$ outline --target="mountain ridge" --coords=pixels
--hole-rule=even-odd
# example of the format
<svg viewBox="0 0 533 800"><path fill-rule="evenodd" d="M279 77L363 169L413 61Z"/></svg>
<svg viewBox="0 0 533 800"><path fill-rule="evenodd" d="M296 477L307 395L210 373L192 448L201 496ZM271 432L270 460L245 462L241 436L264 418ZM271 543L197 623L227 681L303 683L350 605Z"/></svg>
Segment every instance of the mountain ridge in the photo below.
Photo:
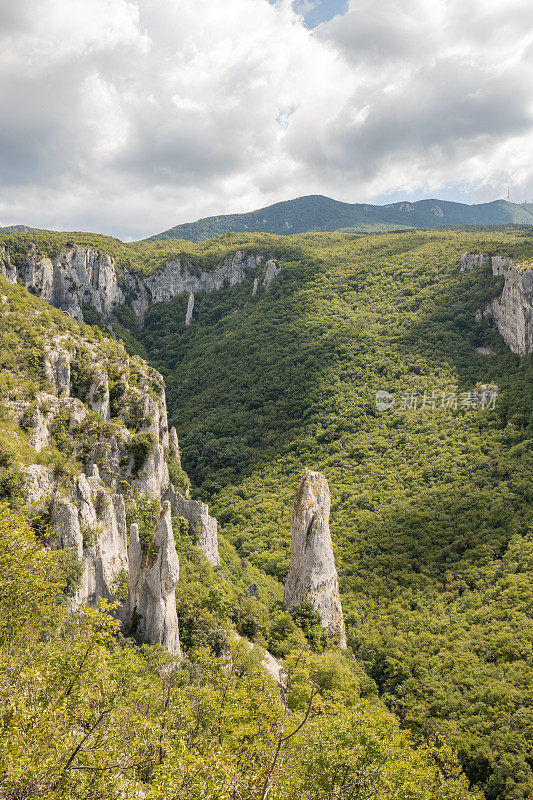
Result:
<svg viewBox="0 0 533 800"><path fill-rule="evenodd" d="M249 212L206 217L193 222L180 224L143 240L148 241L177 238L196 242L229 232L262 232L284 235L318 231L322 232L353 228L369 232L383 226L389 226L389 230L401 228L430 228L459 225L533 224L533 203L515 204L501 199L486 203L470 205L431 198L412 202L406 201L383 205L359 203L350 204L321 195L309 195L277 203Z"/></svg>

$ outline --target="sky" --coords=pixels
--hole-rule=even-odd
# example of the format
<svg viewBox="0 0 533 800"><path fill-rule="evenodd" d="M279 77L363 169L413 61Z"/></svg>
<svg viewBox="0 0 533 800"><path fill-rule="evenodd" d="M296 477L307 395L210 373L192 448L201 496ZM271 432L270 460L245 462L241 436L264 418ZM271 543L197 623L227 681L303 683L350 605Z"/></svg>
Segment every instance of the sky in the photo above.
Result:
<svg viewBox="0 0 533 800"><path fill-rule="evenodd" d="M287 0L16 0L0 0L0 226L21 223L42 228L100 231L126 240L139 239L181 223L215 214L242 212L306 194L323 194L343 201L383 203L428 197L483 203L509 194L516 203L533 199L533 3L529 0Z"/></svg>

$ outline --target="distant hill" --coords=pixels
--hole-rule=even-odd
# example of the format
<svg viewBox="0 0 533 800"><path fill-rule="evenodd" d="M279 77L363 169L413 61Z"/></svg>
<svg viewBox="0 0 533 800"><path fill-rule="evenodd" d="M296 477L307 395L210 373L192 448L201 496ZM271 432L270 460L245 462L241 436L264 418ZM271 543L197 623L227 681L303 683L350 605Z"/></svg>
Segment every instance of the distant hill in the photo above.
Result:
<svg viewBox="0 0 533 800"><path fill-rule="evenodd" d="M34 229L25 225L10 225L12 226L0 227L0 234L8 235L22 233L27 232Z"/></svg>
<svg viewBox="0 0 533 800"><path fill-rule="evenodd" d="M193 241L200 241L229 232L266 232L274 234L292 234L315 231L330 231L347 228L368 232L401 227L428 228L455 225L476 225L533 224L533 203L517 204L499 200L484 204L470 205L433 199L410 202L404 201L387 205L353 204L345 203L320 195L312 195L274 204L252 212L208 217L195 222L182 224L150 237L148 241L152 240L177 238Z"/></svg>

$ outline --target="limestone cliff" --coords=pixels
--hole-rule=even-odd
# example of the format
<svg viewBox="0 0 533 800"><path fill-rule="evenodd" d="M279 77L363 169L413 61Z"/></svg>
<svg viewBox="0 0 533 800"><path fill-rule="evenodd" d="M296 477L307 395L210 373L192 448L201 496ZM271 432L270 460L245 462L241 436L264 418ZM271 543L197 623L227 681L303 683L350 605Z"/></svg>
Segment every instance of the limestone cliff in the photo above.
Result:
<svg viewBox="0 0 533 800"><path fill-rule="evenodd" d="M89 477L81 475L75 479L66 496L56 492L53 502L52 511L57 531L54 537L55 543L64 548L75 547L83 568L82 583L71 603L74 607L86 603L97 606L100 599L113 600L117 589L116 584L120 574L128 570L125 502L121 495L105 489L100 480L97 468L93 467Z"/></svg>
<svg viewBox="0 0 533 800"><path fill-rule="evenodd" d="M151 304L170 300L180 294L187 292L189 299L185 323L191 323L195 293L217 291L227 284L233 286L243 281L248 273L255 270L263 262L263 256L238 250L220 261L213 270L197 272L187 261L177 258L169 260L162 269L148 276L141 276L125 269L119 271L116 259L93 248L73 245L52 257L44 255L33 245L24 257L14 258L6 247L0 247L0 275L4 275L10 283L20 282L45 301L67 313L80 322L84 322L84 307L91 306L108 322L113 321L115 309L129 302L141 326ZM263 286L267 289L281 269L271 259L267 265Z"/></svg>
<svg viewBox="0 0 533 800"><path fill-rule="evenodd" d="M484 311L480 313L479 317L492 320L506 343L513 352L522 356L527 355L533 351L533 269L528 265L522 265L509 258L494 256L490 257L482 254L464 253L461 259L461 271L466 271L490 262L493 275L504 277L504 285L500 297L494 299Z"/></svg>
<svg viewBox="0 0 533 800"><path fill-rule="evenodd" d="M144 552L139 537L139 530L136 524L131 525L129 548L128 552L129 558L128 598L124 614L124 620L134 635L142 641L161 644L173 655L180 656L179 633L175 599L175 590L179 577L179 561L175 546L172 527L170 502L164 501L160 519L151 541Z"/></svg>
<svg viewBox="0 0 533 800"><path fill-rule="evenodd" d="M330 493L326 478L320 473L305 469L292 507L291 518L292 535L291 544L291 566L284 590L284 604L289 609L305 601L309 601L318 613L329 636L338 635L341 647L346 647L345 630L329 525L330 501Z"/></svg>
<svg viewBox="0 0 533 800"><path fill-rule="evenodd" d="M113 307L124 302L125 297L118 285L114 259L108 255L102 254L93 248L74 245L52 258L39 253L35 247L30 250L26 258L11 259L9 252L4 248L0 248L0 271L12 284L18 280L34 293L50 304L64 311L79 321L83 321L82 304L89 303L106 318L110 315Z"/></svg>
<svg viewBox="0 0 533 800"><path fill-rule="evenodd" d="M55 547L74 549L83 568L81 583L70 603L74 608L83 603L97 605L100 598L111 600L116 596L117 580L128 571L125 501L132 497L135 491L161 498L170 486L166 456L169 440L165 395L161 376L138 358L129 359L120 345L93 342L77 337L53 338L44 344L43 382L47 386L36 395L34 401L14 400L5 403L13 416L18 417L30 437L29 442L38 455L58 445L81 465L83 472L68 477L40 464L33 464L25 469L27 498L31 513L49 513L56 531L49 543ZM119 397L121 406L111 409L108 373L112 374L114 401Z"/></svg>
<svg viewBox="0 0 533 800"><path fill-rule="evenodd" d="M126 583L144 620L139 630L143 639L157 641L175 654L180 653L173 596L178 569L170 522L171 505L167 503L148 555L139 567L134 537L129 549L133 556L133 572L128 551L126 518L135 519L143 502L157 508L167 493L179 499L198 536L199 544L213 564L219 564L216 521L209 516L207 507L179 494L170 483L169 464L177 478L182 480L178 438L174 428L169 433L163 377L139 357L129 357L121 343L104 338L100 332L82 330L70 319L1 277L0 314L0 335L11 343L13 357L5 362L2 420L8 420L6 438L15 430L12 451L18 476L22 480L30 517L37 521L45 546L70 550L81 565L80 581L68 603L73 610L84 604L99 605L100 599L125 601Z"/></svg>
<svg viewBox="0 0 533 800"><path fill-rule="evenodd" d="M195 537L197 545L202 551L212 566L220 566L220 558L218 549L217 520L209 515L209 507L205 504L184 497L171 485L165 496L171 504L173 516L179 515L188 520L191 531Z"/></svg>

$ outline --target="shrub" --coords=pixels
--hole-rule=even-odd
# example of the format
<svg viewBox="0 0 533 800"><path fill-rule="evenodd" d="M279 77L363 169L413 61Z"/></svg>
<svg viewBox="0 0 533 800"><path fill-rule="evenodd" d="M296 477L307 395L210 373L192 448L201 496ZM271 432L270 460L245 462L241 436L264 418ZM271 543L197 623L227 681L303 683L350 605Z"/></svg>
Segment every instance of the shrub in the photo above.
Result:
<svg viewBox="0 0 533 800"><path fill-rule="evenodd" d="M207 635L207 642L213 655L217 657L220 657L229 652L229 641L227 631L221 627L217 627L210 630Z"/></svg>
<svg viewBox="0 0 533 800"><path fill-rule="evenodd" d="M19 507L23 505L26 495L24 487L24 481L23 477L15 467L12 467L0 472L0 501L6 501L13 507Z"/></svg>
<svg viewBox="0 0 533 800"><path fill-rule="evenodd" d="M130 436L126 446L127 452L130 458L133 459L133 473L136 474L141 470L149 456L154 451L157 442L153 433L149 432L142 432Z"/></svg>
<svg viewBox="0 0 533 800"><path fill-rule="evenodd" d="M59 552L60 563L64 578L65 583L64 592L67 597L73 596L81 584L83 573L83 565L79 559L74 549L70 548Z"/></svg>
<svg viewBox="0 0 533 800"><path fill-rule="evenodd" d="M89 395L91 388L96 381L97 377L96 372L92 364L92 357L89 351L78 348L70 365L71 389L72 395L85 402Z"/></svg>
<svg viewBox="0 0 533 800"><path fill-rule="evenodd" d="M321 619L318 613L309 602L304 602L292 608L289 612L296 624L301 628L311 647L314 651L319 652L323 650L327 643L327 635L321 623Z"/></svg>
<svg viewBox="0 0 533 800"><path fill-rule="evenodd" d="M81 531L83 546L84 549L94 546L96 541L96 531L92 526L88 525L81 526Z"/></svg>
<svg viewBox="0 0 533 800"><path fill-rule="evenodd" d="M149 495L140 496L137 492L135 499L127 503L126 510L126 521L128 530L133 523L137 523L139 527L139 537L142 551L144 555L149 555L154 533L158 523L161 512L161 507L158 499Z"/></svg>
<svg viewBox="0 0 533 800"><path fill-rule="evenodd" d="M128 595L128 572L122 567L116 574L111 588L114 597L122 603L126 602Z"/></svg>
<svg viewBox="0 0 533 800"><path fill-rule="evenodd" d="M188 493L190 486L190 481L187 474L178 463L176 457L168 454L166 459L169 472L169 477L171 482L181 493L185 495Z"/></svg>
<svg viewBox="0 0 533 800"><path fill-rule="evenodd" d="M60 408L51 425L51 433L58 449L63 453L70 455L73 450L73 442L69 433L70 421L70 414L66 408Z"/></svg>

